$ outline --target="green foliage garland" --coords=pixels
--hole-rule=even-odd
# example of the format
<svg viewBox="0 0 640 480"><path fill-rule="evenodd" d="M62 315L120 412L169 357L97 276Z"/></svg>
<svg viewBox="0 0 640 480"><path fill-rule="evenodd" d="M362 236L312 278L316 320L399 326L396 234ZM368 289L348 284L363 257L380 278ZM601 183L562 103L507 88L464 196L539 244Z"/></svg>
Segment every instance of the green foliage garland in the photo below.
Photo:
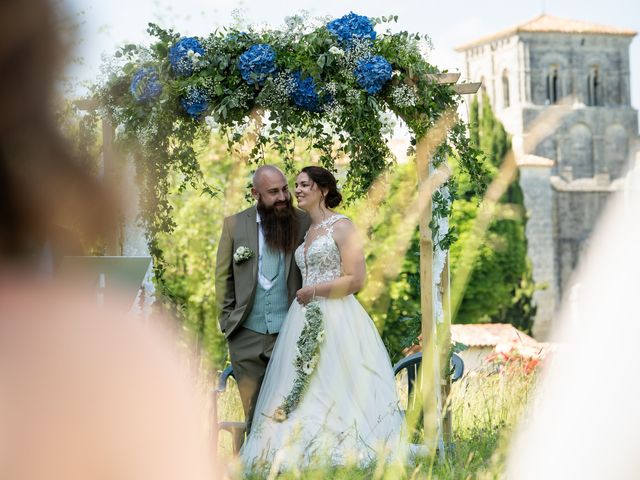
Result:
<svg viewBox="0 0 640 480"><path fill-rule="evenodd" d="M384 116L390 112L403 120L412 131L414 145L445 112L455 110L460 99L450 86L434 82L429 75L439 71L425 60L420 48L421 36L404 32L396 33L386 32L374 39L358 39L345 46L323 25L311 26L302 18L294 17L285 30L221 29L204 38L187 40L198 45L198 54L188 56L193 62L177 70L170 60L176 55L176 46L186 40L178 33L149 23L148 33L157 40L151 46L127 45L119 49L112 60L111 73L95 91L102 104L102 112L122 129L117 141L136 158L142 189L142 218L148 233L149 246L155 261L156 277L161 280L165 267L157 237L158 233L171 231L175 226L168 197L170 173L178 172L183 186L191 185L210 195L217 192L203 180L198 163L198 155L213 130L225 136L229 149L241 148L249 140L254 140L247 157L253 165L263 162L267 148L275 148L289 170L293 168L296 139L303 138L319 153L319 163L332 170L339 156L347 156L350 162L343 191L350 200L364 196L379 174L395 161L384 136ZM462 170L466 172L480 192L486 183L486 174L477 159L478 153L469 142L464 122L457 122L435 158L447 158L448 153L455 151ZM239 58L255 45L268 45L275 53L275 70L260 82L248 83L239 69ZM375 94L369 94L358 83L354 70L359 61L374 56L383 57L392 67L391 79ZM319 104L317 111L300 107L291 99L296 75L303 79L311 76ZM397 17L370 19L372 25L396 21ZM153 83L153 88L144 95L145 81ZM436 210L435 215L446 215L451 212Z"/></svg>

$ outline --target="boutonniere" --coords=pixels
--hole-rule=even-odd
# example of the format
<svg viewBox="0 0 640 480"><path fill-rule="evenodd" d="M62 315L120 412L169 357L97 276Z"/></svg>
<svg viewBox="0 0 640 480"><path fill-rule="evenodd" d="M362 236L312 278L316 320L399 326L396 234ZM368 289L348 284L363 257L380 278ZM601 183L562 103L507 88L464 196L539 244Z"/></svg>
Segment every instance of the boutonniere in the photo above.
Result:
<svg viewBox="0 0 640 480"><path fill-rule="evenodd" d="M237 264L240 264L245 262L254 256L254 253L250 248L243 246L238 247L233 255L234 262Z"/></svg>

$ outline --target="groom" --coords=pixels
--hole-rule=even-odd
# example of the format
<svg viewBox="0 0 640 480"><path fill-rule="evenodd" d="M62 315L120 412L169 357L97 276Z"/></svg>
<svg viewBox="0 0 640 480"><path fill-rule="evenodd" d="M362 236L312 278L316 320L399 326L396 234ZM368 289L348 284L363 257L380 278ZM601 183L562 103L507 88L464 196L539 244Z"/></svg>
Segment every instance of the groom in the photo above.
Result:
<svg viewBox="0 0 640 480"><path fill-rule="evenodd" d="M250 431L253 412L262 381L279 331L289 307L302 283L301 274L294 260L294 251L302 242L310 223L308 216L293 206L286 178L277 167L269 165L259 167L253 177L252 195L258 204L225 219L217 252L216 269L216 299L218 307L220 327L228 343L231 361L242 401L247 425L247 432Z"/></svg>

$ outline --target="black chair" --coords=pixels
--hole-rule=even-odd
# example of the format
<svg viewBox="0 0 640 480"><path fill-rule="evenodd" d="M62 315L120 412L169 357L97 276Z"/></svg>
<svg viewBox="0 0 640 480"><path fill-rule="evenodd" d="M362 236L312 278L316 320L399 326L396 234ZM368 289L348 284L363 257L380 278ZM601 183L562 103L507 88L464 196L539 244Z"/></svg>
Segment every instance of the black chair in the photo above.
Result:
<svg viewBox="0 0 640 480"><path fill-rule="evenodd" d="M418 352L405 357L394 365L393 369L396 376L404 370L406 369L408 381L408 398L411 398L418 372L422 359L422 352ZM464 375L464 362L458 354L453 353L451 357L451 381L454 382L459 380Z"/></svg>
<svg viewBox="0 0 640 480"><path fill-rule="evenodd" d="M213 393L214 395L213 407L214 423L217 427L215 431L215 444L217 447L220 430L228 431L232 435L233 449L236 454L240 449L244 440L246 428L246 422L233 422L227 421L219 422L218 417L217 404L219 396L226 391L227 384L229 377L233 377L235 379L232 366L230 365L222 371L218 380L218 383Z"/></svg>

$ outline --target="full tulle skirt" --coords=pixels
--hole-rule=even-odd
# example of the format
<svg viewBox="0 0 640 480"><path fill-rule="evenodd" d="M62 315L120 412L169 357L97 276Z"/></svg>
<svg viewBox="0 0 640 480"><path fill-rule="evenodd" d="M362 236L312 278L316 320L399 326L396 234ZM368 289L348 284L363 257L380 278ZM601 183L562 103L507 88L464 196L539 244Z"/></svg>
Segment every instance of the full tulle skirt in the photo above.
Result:
<svg viewBox="0 0 640 480"><path fill-rule="evenodd" d="M273 415L291 389L296 375L294 363L297 342L305 320L303 307L296 301L291 305L275 346L257 402L251 432L240 452L242 462L247 468L263 465L278 469L329 462L334 465L352 462L364 464L381 457L389 459L405 445L405 425L397 394L393 372L388 354L372 320L352 294L339 299L318 299L323 315L325 335L318 363L302 400L283 423L273 420Z"/></svg>

